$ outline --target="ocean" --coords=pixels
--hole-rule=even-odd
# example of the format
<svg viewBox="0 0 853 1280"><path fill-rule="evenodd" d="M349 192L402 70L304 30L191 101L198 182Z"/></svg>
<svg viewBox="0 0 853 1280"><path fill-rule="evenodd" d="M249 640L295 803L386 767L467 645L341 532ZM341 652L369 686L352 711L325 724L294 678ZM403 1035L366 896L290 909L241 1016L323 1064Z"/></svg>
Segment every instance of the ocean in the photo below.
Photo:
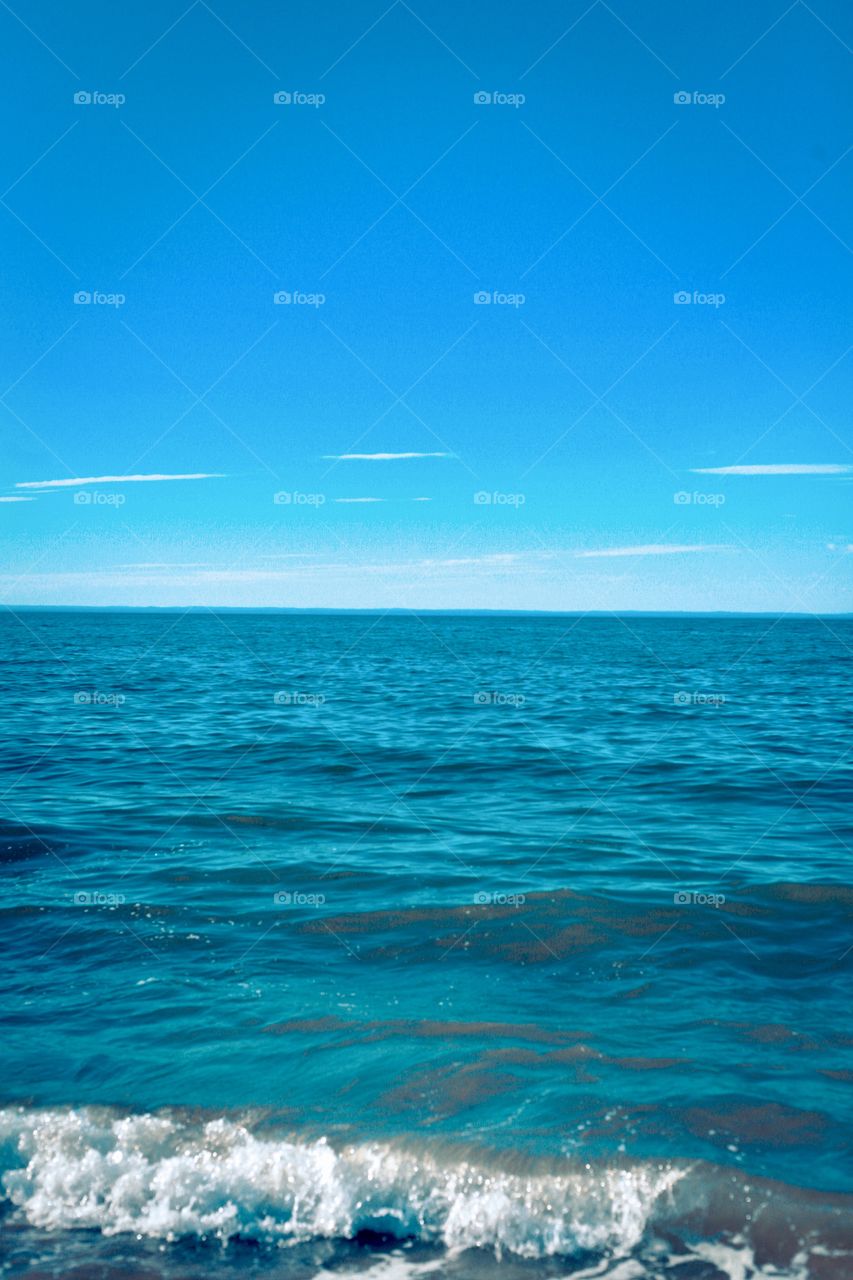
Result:
<svg viewBox="0 0 853 1280"><path fill-rule="evenodd" d="M609 1280L848 1280L853 1274L851 993L853 890L853 622L841 619L25 612L0 617L3 731L0 821L4 921L0 1143L3 1274L32 1277L383 1277L605 1277Z"/></svg>

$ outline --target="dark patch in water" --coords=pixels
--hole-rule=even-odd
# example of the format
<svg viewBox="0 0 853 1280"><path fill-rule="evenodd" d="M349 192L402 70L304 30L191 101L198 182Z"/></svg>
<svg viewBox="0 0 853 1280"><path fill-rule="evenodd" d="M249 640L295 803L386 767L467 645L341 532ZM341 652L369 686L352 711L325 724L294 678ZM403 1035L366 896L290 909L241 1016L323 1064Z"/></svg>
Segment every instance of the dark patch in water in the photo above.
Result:
<svg viewBox="0 0 853 1280"><path fill-rule="evenodd" d="M524 1083L517 1075L482 1070L476 1063L422 1070L404 1083L385 1092L378 1100L380 1106L392 1111L419 1110L426 1106L433 1120L452 1116L510 1091Z"/></svg>
<svg viewBox="0 0 853 1280"><path fill-rule="evenodd" d="M819 1111L807 1111L777 1103L768 1103L755 1106L736 1105L728 1109L690 1108L683 1113L684 1124L690 1132L721 1145L735 1141L746 1142L771 1148L809 1146L821 1140L829 1119Z"/></svg>
<svg viewBox="0 0 853 1280"><path fill-rule="evenodd" d="M366 1043L396 1037L423 1039L484 1039L499 1038L544 1043L563 1043L583 1033L575 1031L558 1031L531 1024L393 1019L362 1022L348 1021L335 1016L328 1016L314 1019L295 1019L266 1026L263 1033L281 1035L293 1033L306 1034L340 1031L350 1031L349 1043Z"/></svg>

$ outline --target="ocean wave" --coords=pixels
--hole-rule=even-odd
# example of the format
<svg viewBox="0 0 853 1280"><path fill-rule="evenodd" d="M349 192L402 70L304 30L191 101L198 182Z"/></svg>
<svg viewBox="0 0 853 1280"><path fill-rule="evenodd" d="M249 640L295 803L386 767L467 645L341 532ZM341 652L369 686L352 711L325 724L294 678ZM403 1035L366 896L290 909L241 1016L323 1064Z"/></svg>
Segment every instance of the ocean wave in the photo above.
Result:
<svg viewBox="0 0 853 1280"><path fill-rule="evenodd" d="M226 1242L238 1238L280 1245L371 1236L441 1246L447 1250L486 1249L532 1260L559 1257L628 1259L659 1230L670 1249L675 1231L689 1257L717 1261L729 1251L740 1259L732 1275L809 1276L808 1251L839 1258L850 1244L853 1209L848 1198L798 1191L710 1165L666 1162L575 1164L432 1147L366 1141L336 1147L324 1138L309 1140L274 1132L248 1118L174 1112L135 1114L92 1108L38 1110L11 1108L0 1111L3 1192L30 1226L52 1232L79 1228L176 1242L188 1237Z"/></svg>
<svg viewBox="0 0 853 1280"><path fill-rule="evenodd" d="M462 1160L448 1163L431 1155L379 1143L355 1144L336 1150L324 1139L306 1142L256 1135L243 1123L221 1116L196 1125L169 1115L118 1115L85 1108L36 1112L0 1111L0 1138L17 1153L16 1167L4 1159L3 1191L32 1225L49 1229L96 1228L107 1234L130 1232L172 1240L191 1234L225 1240L239 1235L265 1241L301 1242L315 1238L351 1238L363 1232L441 1243L450 1248L489 1247L531 1258L585 1251L628 1251L641 1240L653 1209L683 1175L683 1170L667 1164L521 1175Z"/></svg>

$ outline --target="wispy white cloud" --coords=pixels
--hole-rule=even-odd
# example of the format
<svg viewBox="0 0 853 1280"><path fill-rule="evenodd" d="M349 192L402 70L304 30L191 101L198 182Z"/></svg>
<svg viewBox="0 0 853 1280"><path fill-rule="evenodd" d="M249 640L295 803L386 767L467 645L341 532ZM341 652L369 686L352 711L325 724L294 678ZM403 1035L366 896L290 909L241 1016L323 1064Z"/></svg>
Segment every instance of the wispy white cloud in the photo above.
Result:
<svg viewBox="0 0 853 1280"><path fill-rule="evenodd" d="M648 544L633 546L575 551L575 556L580 558L595 557L614 557L664 555L671 554L726 551L731 550L729 546L721 544L672 545L667 544Z"/></svg>
<svg viewBox="0 0 853 1280"><path fill-rule="evenodd" d="M723 475L811 475L846 474L853 471L853 465L839 464L783 463L785 464L765 464L749 465L741 464L723 467L690 469L696 474Z"/></svg>
<svg viewBox="0 0 853 1280"><path fill-rule="evenodd" d="M188 473L184 474L154 474L108 475L24 482L18 482L14 487L26 489L40 489L74 487L95 484L137 482L174 481L199 480L213 478L223 478L223 473Z"/></svg>
<svg viewBox="0 0 853 1280"><path fill-rule="evenodd" d="M36 501L34 497L19 495L15 496L0 496L0 503L15 503Z"/></svg>
<svg viewBox="0 0 853 1280"><path fill-rule="evenodd" d="M502 576L510 572L531 574L536 568L525 554L499 553L465 557L430 557L418 559L356 562L349 560L337 560L281 566L230 566L169 564L162 562L115 565L96 570L17 574L0 574L0 584L26 582L35 586L50 588L100 585L124 589L130 581L135 586L204 587L219 584L272 586L291 583L329 581L334 583L351 582L360 578L401 578L405 584L417 579L467 580L471 569Z"/></svg>
<svg viewBox="0 0 853 1280"><path fill-rule="evenodd" d="M514 564L522 558L519 553L496 553L479 556L443 559L427 558L417 562L416 566L453 567L466 565L489 566L504 566Z"/></svg>
<svg viewBox="0 0 853 1280"><path fill-rule="evenodd" d="M408 459L441 458L451 457L450 453L440 452L382 452L378 453L346 453L338 455L323 455L324 459L338 461L349 460L372 461L383 461Z"/></svg>

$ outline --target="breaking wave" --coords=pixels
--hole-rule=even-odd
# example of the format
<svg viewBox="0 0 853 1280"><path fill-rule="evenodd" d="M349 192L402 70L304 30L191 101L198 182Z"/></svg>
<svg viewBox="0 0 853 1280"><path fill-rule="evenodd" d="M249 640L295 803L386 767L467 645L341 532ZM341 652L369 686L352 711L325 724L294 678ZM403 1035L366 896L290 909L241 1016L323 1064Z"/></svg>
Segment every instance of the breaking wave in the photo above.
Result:
<svg viewBox="0 0 853 1280"><path fill-rule="evenodd" d="M530 1259L578 1255L628 1259L658 1229L694 1237L690 1256L720 1262L732 1241L739 1260L729 1275L811 1275L805 1264L810 1247L820 1251L825 1261L851 1239L853 1212L848 1198L795 1190L709 1165L662 1162L580 1165L550 1161L500 1167L497 1156L369 1142L335 1147L325 1139L303 1140L254 1127L250 1120L223 1116L201 1119L176 1112L130 1115L99 1108L35 1110L12 1108L0 1112L3 1192L30 1226L50 1231L81 1228L174 1241L191 1236L225 1242L236 1237L283 1245L370 1235L437 1245L456 1252L479 1247ZM754 1250L764 1249L760 1221L776 1252L772 1271L751 1270Z"/></svg>

